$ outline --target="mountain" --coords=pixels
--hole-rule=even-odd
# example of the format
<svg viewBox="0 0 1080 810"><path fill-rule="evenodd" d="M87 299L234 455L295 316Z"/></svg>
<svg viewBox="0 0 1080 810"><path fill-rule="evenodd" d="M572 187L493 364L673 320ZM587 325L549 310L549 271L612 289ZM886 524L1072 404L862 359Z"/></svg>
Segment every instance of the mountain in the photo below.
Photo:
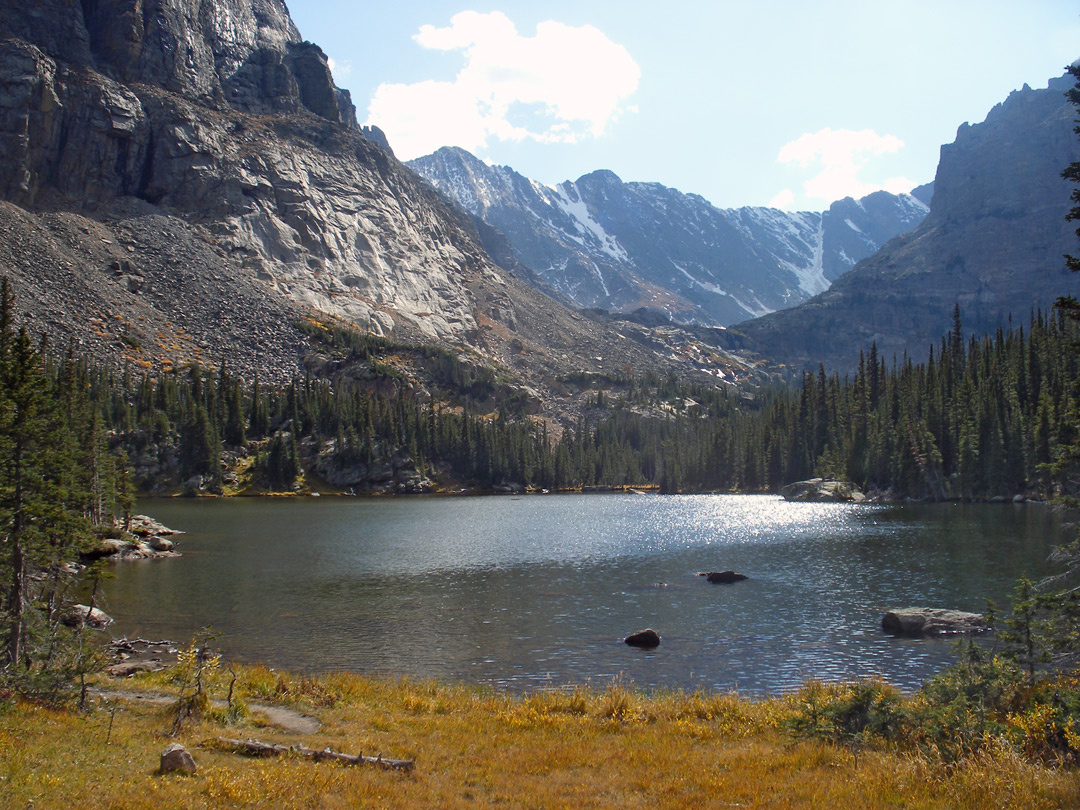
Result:
<svg viewBox="0 0 1080 810"><path fill-rule="evenodd" d="M929 206L915 196L877 192L857 201L849 198L834 203L825 213L788 213L768 208L718 209L701 197L653 183L626 183L609 171L597 171L553 187L542 185L505 166L489 166L463 149L447 147L407 163L451 201L507 236L515 259L535 274L538 281L553 288L579 306L627 312L642 308L661 311L677 322L720 326L788 307L828 288L832 282L891 238L918 225Z"/></svg>
<svg viewBox="0 0 1080 810"><path fill-rule="evenodd" d="M394 158L381 132L358 128L350 96L334 86L326 57L316 45L302 40L281 0L37 0L0 6L0 272L13 278L21 316L33 330L48 330L55 343L72 341L100 356L152 370L226 358L232 370L284 380L302 370L312 343L297 323L306 319L337 319L395 339L436 343L492 365L521 381L542 388L569 371L660 368L695 374L700 362L679 364L636 339L650 336L572 311L496 266L485 251L475 225Z"/></svg>
<svg viewBox="0 0 1080 810"><path fill-rule="evenodd" d="M1069 162L1080 160L1080 145L1073 130L1076 111L1063 95L1073 84L1068 76L1050 81L1047 88L1036 90L1025 85L992 110L981 124L959 126L955 142L942 146L930 213L915 230L893 240L836 281L829 290L796 307L738 325L737 329L762 356L804 368L824 361L827 367L852 369L860 352L876 341L880 355L890 358L907 352L918 360L949 330L955 304L968 331L982 335L1010 322L1025 325L1033 309L1048 309L1059 295L1080 294L1080 278L1066 270L1062 254L1076 251L1075 226L1066 223L1071 187L1060 175Z"/></svg>

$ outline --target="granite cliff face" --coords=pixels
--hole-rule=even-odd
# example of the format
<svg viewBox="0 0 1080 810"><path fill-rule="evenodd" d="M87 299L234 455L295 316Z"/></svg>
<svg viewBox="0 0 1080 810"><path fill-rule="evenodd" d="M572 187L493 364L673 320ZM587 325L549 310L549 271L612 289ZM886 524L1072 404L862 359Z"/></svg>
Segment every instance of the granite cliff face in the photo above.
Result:
<svg viewBox="0 0 1080 810"><path fill-rule="evenodd" d="M273 0L100 2L81 5L61 2L39 14L6 8L4 24L34 40L5 40L0 46L0 142L8 158L0 167L0 190L5 198L25 208L71 206L88 212L133 197L207 227L233 260L292 299L384 333L400 321L435 339L476 328L471 303L462 289L461 275L491 273L477 250L452 230L436 200L357 130L352 106L333 84L326 60L318 47L301 41L282 3ZM66 20L62 33L51 24L56 15Z"/></svg>
<svg viewBox="0 0 1080 810"><path fill-rule="evenodd" d="M385 335L474 348L481 356L539 383L568 368L657 365L659 356L634 341L612 353L610 325L577 315L498 268L485 253L473 223L394 159L381 132L357 127L352 102L335 84L319 47L302 41L281 0L42 0L0 6L0 230L0 271L14 277L20 308L34 328L48 328L54 340L75 339L94 351L146 365L227 356L235 369L269 368L279 378L295 372L304 358L305 340L289 324L315 310Z"/></svg>
<svg viewBox="0 0 1080 810"><path fill-rule="evenodd" d="M826 292L797 307L736 326L764 356L804 367L823 361L827 366L850 369L857 363L859 351L876 342L881 355L890 358L906 352L920 361L949 329L954 305L959 304L965 328L979 335L1008 323L1025 324L1034 308L1048 309L1059 295L1080 294L1080 278L1066 270L1062 255L1076 249L1075 226L1065 222L1071 188L1060 176L1069 163L1080 159L1080 146L1073 131L1075 111L1063 95L1073 82L1066 77L1052 80L1046 89L1034 90L1026 86L993 109L982 124L960 126L955 142L942 147L931 211L918 228L893 240L838 280Z"/></svg>
<svg viewBox="0 0 1080 810"><path fill-rule="evenodd" d="M830 283L895 235L913 229L927 213L927 205L915 197L878 192L857 201L849 198L834 203L827 212L790 213L768 208L717 209L705 200L655 183L625 183L610 171L598 171L550 188L524 177L508 167L492 167L459 148L446 148L408 163L451 201L506 235L516 260L533 272L538 279L581 307L597 307L624 313L646 307L685 324L725 325L796 304L828 288Z"/></svg>

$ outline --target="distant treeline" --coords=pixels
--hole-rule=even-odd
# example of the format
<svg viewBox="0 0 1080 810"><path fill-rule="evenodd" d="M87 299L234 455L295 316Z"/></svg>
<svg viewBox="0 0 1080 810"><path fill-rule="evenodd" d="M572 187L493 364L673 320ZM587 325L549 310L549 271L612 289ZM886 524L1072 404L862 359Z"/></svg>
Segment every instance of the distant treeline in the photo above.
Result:
<svg viewBox="0 0 1080 810"><path fill-rule="evenodd" d="M382 359L389 344L340 329L324 333L342 363L363 364L364 372L331 381L310 376L276 388L241 381L222 368L212 373L197 367L150 377L108 370L88 360L48 365L93 404L114 445L136 458L148 448L169 448L178 479L204 475L212 489L220 485L222 449L248 447L265 488L287 489L316 452L331 453L338 464L384 465L403 461L443 484L488 488L506 484L553 489L598 486L657 486L663 491L775 491L788 482L818 475L847 479L865 489L892 490L896 495L931 498L978 498L1068 488L1067 470L1078 442L1076 322L1054 315L1035 313L1028 327L965 340L957 312L953 330L919 365L907 357L887 363L871 346L852 376L804 373L800 385L744 391L696 387L650 374L632 380L583 375L573 383L591 390L585 412L574 424L557 427L528 416L492 373L458 361L449 351L425 351L426 368L439 377L438 397L417 396L409 385L378 385L402 376Z"/></svg>

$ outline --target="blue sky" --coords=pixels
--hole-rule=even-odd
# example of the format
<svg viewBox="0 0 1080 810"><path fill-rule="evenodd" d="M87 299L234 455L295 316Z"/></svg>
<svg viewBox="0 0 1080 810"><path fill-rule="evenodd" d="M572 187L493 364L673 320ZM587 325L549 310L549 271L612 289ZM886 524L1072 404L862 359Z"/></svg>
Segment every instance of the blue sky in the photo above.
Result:
<svg viewBox="0 0 1080 810"><path fill-rule="evenodd" d="M351 91L361 123L379 124L402 159L417 157L443 145L459 145L491 163L508 165L541 183L554 184L599 169L610 169L626 181L656 182L704 197L719 207L771 204L791 210L823 210L833 199L883 188L900 191L933 179L941 144L951 142L960 123L981 121L992 107L1025 83L1039 88L1080 56L1080 5L1073 0L947 0L772 2L597 0L479 3L420 0L397 3L342 0L287 0L302 37L320 45L332 61L337 84Z"/></svg>

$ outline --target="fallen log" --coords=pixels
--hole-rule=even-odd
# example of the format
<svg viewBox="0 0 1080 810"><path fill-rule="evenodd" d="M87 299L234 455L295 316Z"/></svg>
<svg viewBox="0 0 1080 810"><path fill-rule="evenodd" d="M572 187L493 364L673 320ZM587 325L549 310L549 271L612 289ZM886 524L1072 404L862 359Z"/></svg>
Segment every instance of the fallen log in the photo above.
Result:
<svg viewBox="0 0 1080 810"><path fill-rule="evenodd" d="M281 744L273 744L251 739L245 740L218 738L219 743L238 750L238 752L258 756L273 756L290 753L320 761L325 760L337 761L352 765L366 764L393 770L410 771L415 768L412 760L389 759L378 756L354 755L336 752L328 748L321 750L310 749L302 745L289 746Z"/></svg>

